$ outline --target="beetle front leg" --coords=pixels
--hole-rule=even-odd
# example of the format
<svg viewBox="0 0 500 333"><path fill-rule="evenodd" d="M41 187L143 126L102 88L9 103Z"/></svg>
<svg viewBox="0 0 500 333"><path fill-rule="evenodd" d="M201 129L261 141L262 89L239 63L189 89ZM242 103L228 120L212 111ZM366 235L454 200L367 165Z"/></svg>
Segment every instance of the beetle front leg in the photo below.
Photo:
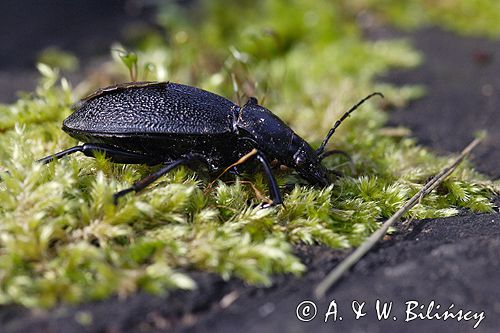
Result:
<svg viewBox="0 0 500 333"><path fill-rule="evenodd" d="M272 172L271 167L269 162L265 156L261 151L258 151L256 157L263 167L265 173L268 179L269 185L270 194L272 202L271 204L264 204L263 207L266 208L270 206L275 205L283 204L281 193L278 186L277 182Z"/></svg>

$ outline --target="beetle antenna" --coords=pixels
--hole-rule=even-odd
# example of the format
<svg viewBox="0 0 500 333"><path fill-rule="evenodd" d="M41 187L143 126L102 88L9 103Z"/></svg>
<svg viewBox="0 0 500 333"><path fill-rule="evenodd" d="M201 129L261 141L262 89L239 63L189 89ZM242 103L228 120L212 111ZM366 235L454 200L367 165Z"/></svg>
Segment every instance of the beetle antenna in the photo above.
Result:
<svg viewBox="0 0 500 333"><path fill-rule="evenodd" d="M374 92L361 100L345 113L344 114L339 120L337 120L333 127L332 127L326 136L321 145L316 151L316 155L320 155L323 153L324 149L332 135L333 135L337 127L354 111L367 100L376 95L380 96L380 97L384 98L383 94L379 92Z"/></svg>

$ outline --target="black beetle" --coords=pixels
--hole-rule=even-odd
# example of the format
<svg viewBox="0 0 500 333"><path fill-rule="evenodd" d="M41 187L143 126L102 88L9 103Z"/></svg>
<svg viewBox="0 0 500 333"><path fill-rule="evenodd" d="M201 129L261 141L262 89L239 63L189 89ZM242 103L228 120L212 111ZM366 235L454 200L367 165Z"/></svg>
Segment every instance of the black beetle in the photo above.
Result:
<svg viewBox="0 0 500 333"><path fill-rule="evenodd" d="M295 169L299 175L313 185L327 186L330 182L327 172L320 162L326 155L324 148L338 125L353 111L367 99L381 93L374 93L366 97L350 109L334 126L316 151L275 115L267 109L259 105L253 96L241 107L222 97L198 88L170 82L133 82L100 89L74 106L75 112L64 120L62 128L69 135L85 143L38 160L43 164L78 151L93 157L96 152L102 152L115 163L165 164L164 167L140 180L127 189L114 193L115 202L121 196L132 191L138 192L174 168L182 164L192 167L206 166L209 173L216 174L254 149L256 158L261 164L269 182L272 204L282 204L282 199L280 191L271 170L270 160L276 160L281 164Z"/></svg>

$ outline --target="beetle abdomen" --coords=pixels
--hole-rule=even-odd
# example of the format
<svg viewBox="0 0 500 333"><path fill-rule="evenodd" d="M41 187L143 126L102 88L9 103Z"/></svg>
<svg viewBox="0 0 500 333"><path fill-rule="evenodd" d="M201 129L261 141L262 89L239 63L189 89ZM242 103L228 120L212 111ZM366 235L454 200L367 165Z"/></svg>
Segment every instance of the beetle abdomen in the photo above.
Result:
<svg viewBox="0 0 500 333"><path fill-rule="evenodd" d="M71 136L83 142L113 147L117 147L121 150L138 154L143 155L148 164L155 164L172 162L187 155L198 155L203 157L211 172L216 172L239 159L239 150L245 142L240 143L236 134L231 133L227 134L205 135L167 134L137 134L132 136L128 135L95 133L74 131ZM246 151L250 151L251 147L245 147Z"/></svg>
<svg viewBox="0 0 500 333"><path fill-rule="evenodd" d="M105 88L81 102L77 110L63 122L63 129L70 134L77 132L119 134L221 134L233 131L233 120L238 108L234 103L218 95L196 88L174 83L164 82L162 83L146 83L125 85Z"/></svg>

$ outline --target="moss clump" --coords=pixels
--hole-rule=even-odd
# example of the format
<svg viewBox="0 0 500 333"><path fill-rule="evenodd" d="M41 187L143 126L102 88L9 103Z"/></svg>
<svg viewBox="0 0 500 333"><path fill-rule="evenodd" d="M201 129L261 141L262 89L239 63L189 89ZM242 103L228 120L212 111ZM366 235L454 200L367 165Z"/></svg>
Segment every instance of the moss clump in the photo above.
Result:
<svg viewBox="0 0 500 333"><path fill-rule="evenodd" d="M378 227L381 220L391 215L420 188L423 183L447 163L448 159L436 157L409 138L390 135L383 127L387 117L380 104L372 100L340 127L329 147L348 151L354 161L351 168L342 156L333 156L326 161L329 167L346 174L327 188L311 188L290 172L279 173L278 182L292 186L284 192L285 207L259 209L259 195L268 193L265 180L259 172L224 182L218 181L210 192L206 189L209 181L184 168L171 172L138 196L128 195L115 207L112 202L112 194L152 171L147 166L111 164L103 155L93 159L77 155L43 166L33 163L36 159L76 144L60 130L60 123L70 112L74 90L47 65L39 65L42 78L36 92L21 97L15 104L0 106L0 269L0 303L19 303L27 306L50 307L60 302L80 302L116 294L125 295L140 289L158 293L174 288L196 288L186 272L192 270L214 272L226 278L235 276L251 283L268 285L274 273L301 273L305 269L293 252L294 243L323 244L336 248L356 246ZM284 1L239 4L237 17L229 9L236 5L229 1L203 3L204 18L191 21L182 8L169 6L161 12L159 22L168 28L170 38L167 42L153 34L144 39L138 52L139 62L147 64L156 79L176 81L196 85L235 99L253 94L316 147L336 119L360 98L376 89L386 94L385 106L401 105L423 93L422 87L398 87L376 84L375 77L392 68L416 66L421 58L405 41L364 41L347 6L326 1L309 2L297 1L293 6ZM490 211L493 183L473 171L469 165L463 165L439 190L432 193L408 213L407 217L423 218L454 215L460 208L482 213Z"/></svg>

